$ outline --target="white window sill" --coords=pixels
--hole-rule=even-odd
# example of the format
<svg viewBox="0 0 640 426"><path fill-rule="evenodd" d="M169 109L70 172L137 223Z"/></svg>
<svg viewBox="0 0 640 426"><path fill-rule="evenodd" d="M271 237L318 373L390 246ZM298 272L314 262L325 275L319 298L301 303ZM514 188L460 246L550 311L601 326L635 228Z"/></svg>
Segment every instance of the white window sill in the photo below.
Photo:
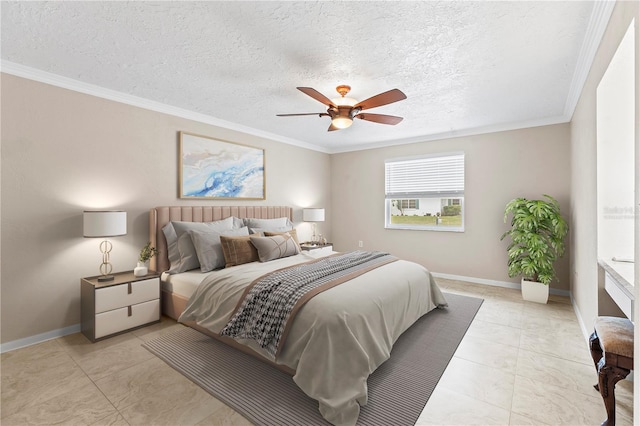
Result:
<svg viewBox="0 0 640 426"><path fill-rule="evenodd" d="M435 226L425 227L412 226L392 225L385 225L385 229L411 230L418 231L430 231L453 232L464 232L464 228L462 227Z"/></svg>

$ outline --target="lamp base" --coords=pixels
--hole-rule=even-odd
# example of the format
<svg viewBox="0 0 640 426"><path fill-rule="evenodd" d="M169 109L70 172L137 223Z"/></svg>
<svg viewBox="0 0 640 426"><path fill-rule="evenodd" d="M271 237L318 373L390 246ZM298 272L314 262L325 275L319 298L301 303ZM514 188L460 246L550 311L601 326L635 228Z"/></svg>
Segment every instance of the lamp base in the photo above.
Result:
<svg viewBox="0 0 640 426"><path fill-rule="evenodd" d="M114 280L114 276L112 275L103 275L98 278L98 282L105 282Z"/></svg>

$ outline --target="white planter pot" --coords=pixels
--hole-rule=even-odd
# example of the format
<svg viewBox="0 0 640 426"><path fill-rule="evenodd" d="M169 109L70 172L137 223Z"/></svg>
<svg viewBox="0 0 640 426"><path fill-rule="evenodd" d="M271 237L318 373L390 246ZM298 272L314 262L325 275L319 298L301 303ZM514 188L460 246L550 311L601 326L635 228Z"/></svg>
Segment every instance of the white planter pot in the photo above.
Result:
<svg viewBox="0 0 640 426"><path fill-rule="evenodd" d="M533 281L529 281L522 278L521 282L521 286L522 296L524 300L530 301L538 303L546 304L548 300L549 290L549 285Z"/></svg>
<svg viewBox="0 0 640 426"><path fill-rule="evenodd" d="M148 267L146 262L138 262L136 267L134 269L134 276L138 277L147 275L148 271Z"/></svg>

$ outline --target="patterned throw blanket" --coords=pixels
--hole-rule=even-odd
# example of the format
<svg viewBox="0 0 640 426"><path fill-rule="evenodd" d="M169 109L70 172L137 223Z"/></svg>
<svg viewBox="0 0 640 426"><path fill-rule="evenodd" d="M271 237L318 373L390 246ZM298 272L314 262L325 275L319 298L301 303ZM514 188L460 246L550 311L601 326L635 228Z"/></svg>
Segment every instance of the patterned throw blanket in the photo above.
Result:
<svg viewBox="0 0 640 426"><path fill-rule="evenodd" d="M259 345L275 357L281 348L289 329L289 325L300 307L312 297L321 292L380 266L398 260L387 253L377 252L354 251L330 256L314 261L275 271L259 278L249 285L229 321L220 333L225 336L255 340Z"/></svg>

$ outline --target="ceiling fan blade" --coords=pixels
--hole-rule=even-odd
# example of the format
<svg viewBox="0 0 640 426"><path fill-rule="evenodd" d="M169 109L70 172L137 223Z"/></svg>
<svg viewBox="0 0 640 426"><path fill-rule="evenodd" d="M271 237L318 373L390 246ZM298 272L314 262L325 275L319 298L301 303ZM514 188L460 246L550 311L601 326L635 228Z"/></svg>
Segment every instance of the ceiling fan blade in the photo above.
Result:
<svg viewBox="0 0 640 426"><path fill-rule="evenodd" d="M281 117L294 116L304 116L317 115L321 117L324 115L329 115L325 113L293 113L291 114L278 114L276 115Z"/></svg>
<svg viewBox="0 0 640 426"><path fill-rule="evenodd" d="M407 98L403 92L398 89L393 89L388 91L374 96L358 103L353 108L359 108L362 110L369 109L396 102Z"/></svg>
<svg viewBox="0 0 640 426"><path fill-rule="evenodd" d="M399 123L403 120L403 117L379 114L364 113L360 113L354 117L364 120L378 123L391 125L395 125Z"/></svg>
<svg viewBox="0 0 640 426"><path fill-rule="evenodd" d="M296 88L309 96L329 107L336 107L330 99L323 95L321 93L314 89L309 87L298 87Z"/></svg>
<svg viewBox="0 0 640 426"><path fill-rule="evenodd" d="M334 126L333 123L329 126L329 127L327 131L333 131L340 130L340 128Z"/></svg>

